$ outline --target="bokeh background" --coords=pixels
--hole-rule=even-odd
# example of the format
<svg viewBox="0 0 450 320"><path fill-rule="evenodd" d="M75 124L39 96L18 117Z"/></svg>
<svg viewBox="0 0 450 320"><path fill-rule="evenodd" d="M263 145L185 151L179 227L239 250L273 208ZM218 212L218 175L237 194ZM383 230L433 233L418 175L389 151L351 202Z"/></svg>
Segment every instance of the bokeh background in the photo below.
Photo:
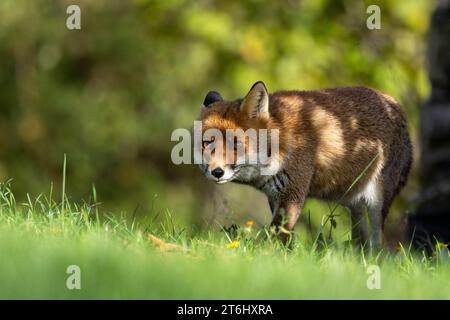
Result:
<svg viewBox="0 0 450 320"><path fill-rule="evenodd" d="M73 201L92 201L92 189L95 184L98 200L105 212L124 213L137 219L169 213L181 226L206 228L253 218L257 224L269 223L270 215L266 199L256 191L244 186L230 185L217 187L206 180L194 165L174 166L169 158L174 143L169 140L174 128L190 128L197 116L205 94L210 90L218 90L227 100L243 96L255 81L264 80L270 91L285 89L315 89L338 86L363 85L374 87L391 95L402 103L407 113L417 155L418 116L421 104L429 92L425 61L425 37L434 1L424 0L397 1L323 0L258 1L108 0L87 1L1 0L0 5L0 181L12 180L17 199L48 193L53 182L55 197L61 189L63 155L67 154L67 193ZM417 189L417 175L415 170L406 189L395 203L390 225L394 226L403 212L414 210L410 201ZM330 209L328 205L309 200L300 224L316 226ZM81 7L81 30L67 30L66 7L75 3ZM366 9L371 3L381 7L381 30L368 30ZM348 219L344 216L338 218L338 235L348 233Z"/></svg>

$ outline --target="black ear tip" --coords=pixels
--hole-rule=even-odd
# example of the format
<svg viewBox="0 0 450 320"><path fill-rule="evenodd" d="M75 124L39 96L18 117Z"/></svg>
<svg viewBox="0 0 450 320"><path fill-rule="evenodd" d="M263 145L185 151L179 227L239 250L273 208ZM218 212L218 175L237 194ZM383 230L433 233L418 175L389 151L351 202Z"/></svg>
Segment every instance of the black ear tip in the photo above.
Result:
<svg viewBox="0 0 450 320"><path fill-rule="evenodd" d="M216 91L209 91L204 100L203 105L206 107L213 103L217 101L223 101L223 99L221 95Z"/></svg>
<svg viewBox="0 0 450 320"><path fill-rule="evenodd" d="M267 89L263 81L260 80L260 81L255 82L251 88L250 90L254 89L257 85L262 85L267 92Z"/></svg>

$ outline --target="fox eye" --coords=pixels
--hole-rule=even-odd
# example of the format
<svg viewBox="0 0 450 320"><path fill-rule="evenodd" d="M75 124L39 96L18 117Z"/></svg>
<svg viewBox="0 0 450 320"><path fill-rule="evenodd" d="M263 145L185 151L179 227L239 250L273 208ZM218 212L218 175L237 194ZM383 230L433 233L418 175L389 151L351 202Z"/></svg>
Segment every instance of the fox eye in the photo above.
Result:
<svg viewBox="0 0 450 320"><path fill-rule="evenodd" d="M207 140L203 140L202 144L203 148L205 148L210 144L214 141L213 140L209 141Z"/></svg>
<svg viewBox="0 0 450 320"><path fill-rule="evenodd" d="M215 137L213 136L209 138L211 139L209 140L203 140L202 143L202 147L205 148L209 145L215 141Z"/></svg>

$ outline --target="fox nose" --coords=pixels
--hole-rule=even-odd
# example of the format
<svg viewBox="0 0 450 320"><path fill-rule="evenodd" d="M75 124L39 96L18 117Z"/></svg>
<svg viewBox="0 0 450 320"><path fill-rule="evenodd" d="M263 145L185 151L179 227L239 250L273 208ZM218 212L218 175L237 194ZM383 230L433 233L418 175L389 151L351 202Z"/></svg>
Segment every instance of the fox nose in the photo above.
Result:
<svg viewBox="0 0 450 320"><path fill-rule="evenodd" d="M224 170L219 167L218 167L213 170L212 170L211 174L215 177L219 179L220 178L224 175Z"/></svg>

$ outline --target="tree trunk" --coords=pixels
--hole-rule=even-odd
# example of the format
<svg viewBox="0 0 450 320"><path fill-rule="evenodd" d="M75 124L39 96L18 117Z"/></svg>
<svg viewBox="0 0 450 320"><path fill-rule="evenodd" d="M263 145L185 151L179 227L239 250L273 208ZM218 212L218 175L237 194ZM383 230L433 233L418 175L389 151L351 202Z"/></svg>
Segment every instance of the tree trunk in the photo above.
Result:
<svg viewBox="0 0 450 320"><path fill-rule="evenodd" d="M416 247L422 247L433 248L435 244L435 239L446 243L450 243L450 1L442 0L432 15L430 28L428 36L428 65L429 77L432 87L431 94L428 100L423 106L421 112L421 187L420 198L416 214L410 219L410 233L413 237Z"/></svg>

